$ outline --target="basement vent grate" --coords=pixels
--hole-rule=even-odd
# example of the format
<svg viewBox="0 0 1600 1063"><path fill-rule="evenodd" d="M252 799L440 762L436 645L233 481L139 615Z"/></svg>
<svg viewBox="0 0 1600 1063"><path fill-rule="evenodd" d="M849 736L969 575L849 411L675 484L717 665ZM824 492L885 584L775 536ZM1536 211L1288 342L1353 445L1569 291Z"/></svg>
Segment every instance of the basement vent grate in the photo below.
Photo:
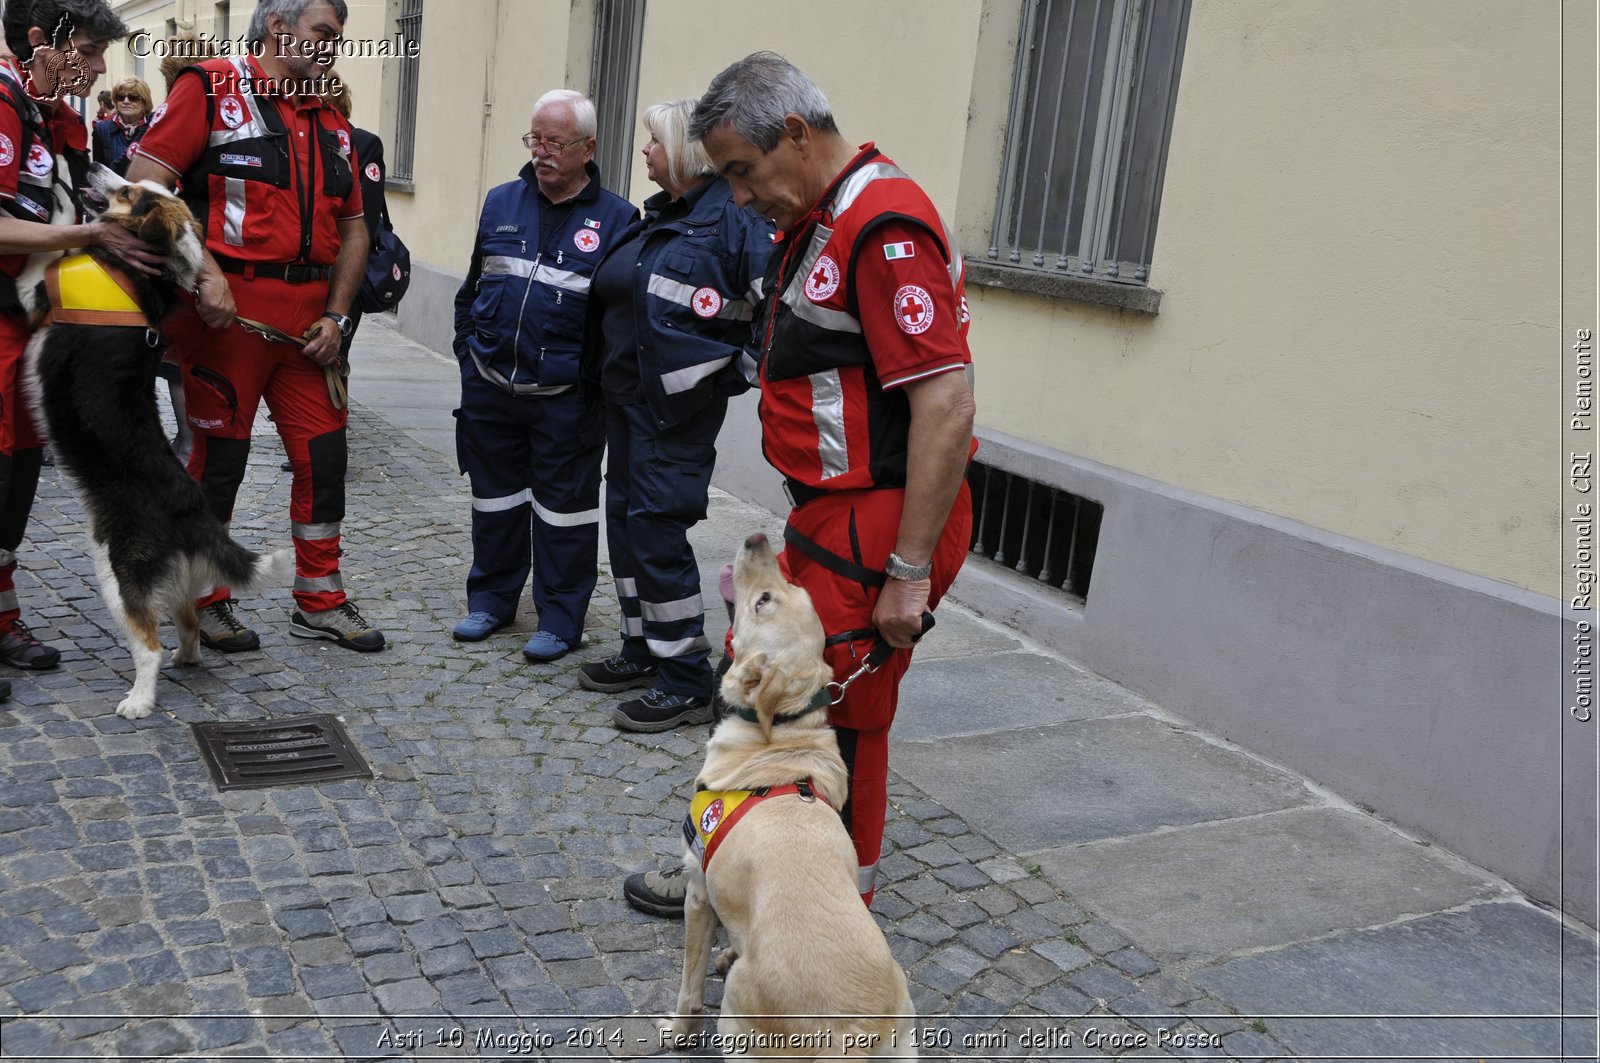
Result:
<svg viewBox="0 0 1600 1063"><path fill-rule="evenodd" d="M199 748L218 788L224 790L307 783L352 778L372 778L371 770L334 716L306 715L293 718L239 723L197 723L192 726Z"/></svg>
<svg viewBox="0 0 1600 1063"><path fill-rule="evenodd" d="M1104 506L1066 491L975 461L968 472L974 512L971 552L1081 599L1087 599Z"/></svg>

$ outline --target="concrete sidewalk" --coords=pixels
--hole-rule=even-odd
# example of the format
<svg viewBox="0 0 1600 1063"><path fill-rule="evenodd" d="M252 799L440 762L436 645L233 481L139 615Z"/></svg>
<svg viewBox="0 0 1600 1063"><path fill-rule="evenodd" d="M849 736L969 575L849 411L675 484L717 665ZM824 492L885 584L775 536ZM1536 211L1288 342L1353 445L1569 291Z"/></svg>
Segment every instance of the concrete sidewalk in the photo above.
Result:
<svg viewBox="0 0 1600 1063"><path fill-rule="evenodd" d="M110 715L132 668L93 589L79 505L60 482L46 482L23 562L24 615L65 650L58 673L11 675L17 693L0 714L0 1054L7 1058L627 1058L658 1053L653 1020L675 997L682 926L633 914L619 899L620 875L671 859L705 729L655 736L623 735L609 726L610 698L576 688L574 669L613 651L619 618L604 575L581 650L553 666L527 666L518 652L533 616L477 646L452 643L447 629L462 610L468 503L453 457L457 366L369 319L356 343L346 578L352 595L392 639L385 654L362 656L285 637L286 592L243 603L264 648L162 676L163 711L134 725ZM1595 935L1530 904L1504 882L1185 722L958 606L947 603L906 681L892 756L891 813L876 912L910 978L924 1024L923 1055L977 1058L1595 1058ZM337 712L375 771L374 780L218 793L200 762L187 723L298 714ZM263 418L234 533L252 543L284 539L288 482ZM694 539L712 603L718 566L751 530L779 533L782 518L718 492Z"/></svg>

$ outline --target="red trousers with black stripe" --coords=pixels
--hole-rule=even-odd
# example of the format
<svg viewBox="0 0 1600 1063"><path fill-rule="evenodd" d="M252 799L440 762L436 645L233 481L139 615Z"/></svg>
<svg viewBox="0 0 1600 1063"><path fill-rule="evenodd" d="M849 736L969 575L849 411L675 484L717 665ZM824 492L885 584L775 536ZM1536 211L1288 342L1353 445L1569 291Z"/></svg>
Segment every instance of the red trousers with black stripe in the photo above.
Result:
<svg viewBox="0 0 1600 1063"><path fill-rule="evenodd" d="M14 587L14 576L17 564L16 551L22 540L34 500L40 471L42 438L20 385L23 356L31 331L22 315L0 314L0 634L7 633L21 614Z"/></svg>
<svg viewBox="0 0 1600 1063"><path fill-rule="evenodd" d="M295 599L301 609L321 611L345 602L339 563L346 468L346 411L334 407L323 367L311 362L291 343L271 340L235 325L223 331L204 327L187 302L163 323L180 357L188 419L196 437L187 470L200 484L218 518L228 522L244 475L254 420L260 402L265 399L292 467L290 517L296 561ZM292 285L279 280L228 276L239 316L267 323L291 335L301 335L324 312L327 281ZM219 586L196 602L200 607L230 597L230 588Z"/></svg>
<svg viewBox="0 0 1600 1063"><path fill-rule="evenodd" d="M883 837L887 805L888 735L898 707L899 684L911 661L912 649L895 650L882 668L853 680L841 702L828 711L850 770L849 800L841 812L857 853L859 890L870 904ZM878 489L828 494L790 512L789 523L797 531L830 552L881 572L896 542L904 496L902 489ZM796 549L784 549L778 559L788 579L809 592L827 635L872 629L872 615L880 590L848 580ZM929 609L933 609L950 586L965 559L971 542L971 498L964 481L933 556ZM826 653L836 681L848 679L875 645L875 637L869 636L828 646Z"/></svg>

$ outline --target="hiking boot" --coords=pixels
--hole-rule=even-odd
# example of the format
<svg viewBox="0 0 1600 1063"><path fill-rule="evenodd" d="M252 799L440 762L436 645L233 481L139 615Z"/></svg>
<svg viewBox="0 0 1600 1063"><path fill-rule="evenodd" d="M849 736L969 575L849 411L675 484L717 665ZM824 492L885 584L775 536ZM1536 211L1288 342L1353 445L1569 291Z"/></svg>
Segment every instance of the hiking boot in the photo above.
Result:
<svg viewBox="0 0 1600 1063"><path fill-rule="evenodd" d="M586 689L607 693L615 693L635 687L651 685L658 669L653 665L634 663L618 653L604 661L584 665L579 670L579 684Z"/></svg>
<svg viewBox="0 0 1600 1063"><path fill-rule="evenodd" d="M619 729L632 732L651 733L669 730L681 724L696 724L709 722L712 716L710 699L670 693L653 687L640 698L619 704L613 712L613 722Z"/></svg>
<svg viewBox="0 0 1600 1063"><path fill-rule="evenodd" d="M259 639L256 633L245 626L237 619L233 611L234 601L229 599L214 602L198 610L200 643L205 647L224 653L232 653L259 649Z"/></svg>
<svg viewBox="0 0 1600 1063"><path fill-rule="evenodd" d="M362 652L376 652L386 647L383 634L366 622L352 602L347 601L330 609L318 611L296 610L291 618L290 634L297 637L326 639L346 648Z"/></svg>
<svg viewBox="0 0 1600 1063"><path fill-rule="evenodd" d="M687 881L683 865L677 865L667 870L638 873L627 876L623 885L624 898L631 907L647 914L668 918L683 918Z"/></svg>
<svg viewBox="0 0 1600 1063"><path fill-rule="evenodd" d="M32 670L44 670L54 668L59 664L60 654L58 650L40 641L31 631L25 623L18 619L13 622L10 630L0 637L0 660L17 668Z"/></svg>

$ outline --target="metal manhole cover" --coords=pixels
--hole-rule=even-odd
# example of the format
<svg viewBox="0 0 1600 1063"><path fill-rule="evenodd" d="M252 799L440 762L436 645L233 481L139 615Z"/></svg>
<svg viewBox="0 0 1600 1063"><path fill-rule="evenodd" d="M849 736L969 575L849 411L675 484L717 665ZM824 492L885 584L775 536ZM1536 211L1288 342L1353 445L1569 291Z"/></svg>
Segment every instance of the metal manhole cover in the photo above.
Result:
<svg viewBox="0 0 1600 1063"><path fill-rule="evenodd" d="M328 715L307 715L292 718L240 723L197 723L191 725L201 752L219 790L305 783L351 778L372 778L372 771L335 718Z"/></svg>

